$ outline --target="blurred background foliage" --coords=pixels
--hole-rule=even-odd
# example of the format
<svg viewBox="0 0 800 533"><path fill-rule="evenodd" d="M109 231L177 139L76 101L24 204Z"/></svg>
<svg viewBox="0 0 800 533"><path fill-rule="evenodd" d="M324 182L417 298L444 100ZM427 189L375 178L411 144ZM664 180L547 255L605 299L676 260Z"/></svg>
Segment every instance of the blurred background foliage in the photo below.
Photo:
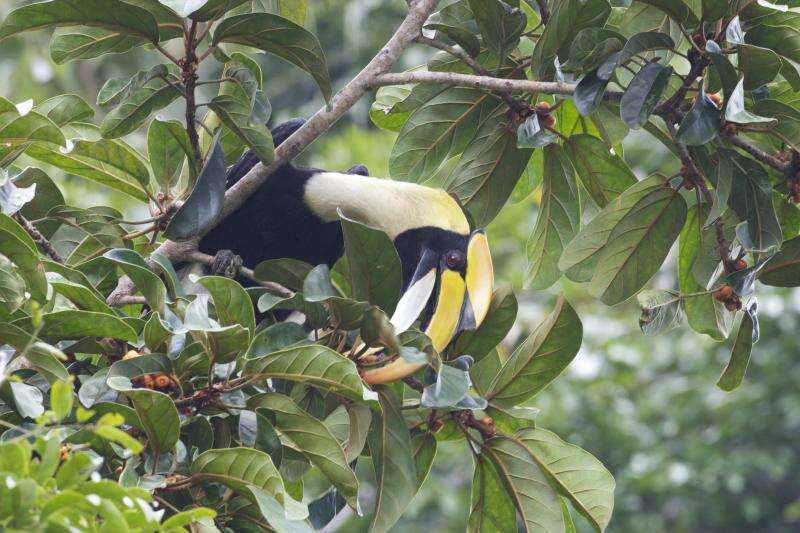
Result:
<svg viewBox="0 0 800 533"><path fill-rule="evenodd" d="M564 279L561 285L583 320L585 332L581 352L563 377L536 398L541 424L599 457L617 479L616 506L610 532L775 532L800 530L800 340L800 290L760 290L761 341L756 345L744 385L729 395L714 386L731 350L683 327L655 337L644 337L638 327L635 301L609 309ZM78 93L92 101L104 80L149 67L143 51L57 66L48 59L48 34L35 32L4 42L0 50L0 95L17 102L32 98L38 102L59 93ZM335 87L341 87L379 50L405 12L405 0L312 0L306 25L319 36L326 53ZM443 443L432 474L404 518L395 527L395 531L463 531L467 522L472 460L463 442ZM489 228L498 281L512 283L521 304L517 323L505 343L509 348L548 312L559 289L536 293L522 287L526 241L536 217L538 196L536 192L503 211ZM372 100L365 98L301 157L307 165L338 171L357 163L366 164L374 176L387 175L386 166L395 135L372 126L367 113ZM276 123L295 116L309 116L323 104L318 90L304 73L277 58L259 54ZM680 163L644 133L627 138L623 156L641 177L655 170L670 176ZM110 194L99 185L49 169L73 206L112 205L132 215L122 196ZM367 521L347 514L328 527L344 531L366 531ZM408 68L424 61L428 52L420 47L410 48L397 68ZM667 289L674 279L674 260L668 260L665 270L652 284ZM0 18L25 1L0 0ZM178 107L163 111L164 117L179 118ZM142 149L144 135L126 140Z"/></svg>

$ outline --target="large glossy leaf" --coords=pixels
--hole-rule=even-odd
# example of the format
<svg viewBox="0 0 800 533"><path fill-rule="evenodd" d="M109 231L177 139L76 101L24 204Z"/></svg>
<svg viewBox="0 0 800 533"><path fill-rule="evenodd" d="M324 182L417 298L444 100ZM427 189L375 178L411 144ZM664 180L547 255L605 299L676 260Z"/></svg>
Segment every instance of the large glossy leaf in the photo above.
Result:
<svg viewBox="0 0 800 533"><path fill-rule="evenodd" d="M62 132L54 122L44 115L32 110L24 115L18 114L15 110L10 113L2 113L4 105L0 104L0 111L4 116L0 117L0 146L6 148L29 144L33 142L42 143L55 148L66 146L67 142ZM2 102L7 105L7 100Z"/></svg>
<svg viewBox="0 0 800 533"><path fill-rule="evenodd" d="M382 387L377 391L382 409L382 413L373 417L368 439L376 475L377 489L376 507L370 530L374 532L384 532L389 530L402 515L416 493L416 469L412 453L411 441L401 409L401 401L391 388Z"/></svg>
<svg viewBox="0 0 800 533"><path fill-rule="evenodd" d="M274 14L262 13L252 13L229 17L222 21L214 31L213 44L228 42L254 47L276 55L291 62L311 74L320 88L326 100L331 100L331 85L323 50L317 38L302 27L289 20Z"/></svg>
<svg viewBox="0 0 800 533"><path fill-rule="evenodd" d="M198 456L191 464L191 473L201 478L213 482L220 483L244 495L250 486L255 486L274 496L280 500L284 499L284 490L283 481L268 454L251 448L209 449Z"/></svg>
<svg viewBox="0 0 800 533"><path fill-rule="evenodd" d="M508 199L531 157L532 149L517 149L515 132L509 130L505 111L499 107L481 126L466 148L458 164L447 179L446 190L455 196L470 214L476 227L485 227L497 214Z"/></svg>
<svg viewBox="0 0 800 533"><path fill-rule="evenodd" d="M558 376L576 356L582 340L582 325L578 316L562 295L558 300L554 310L508 358L492 382L485 397L498 405L515 406L536 395Z"/></svg>
<svg viewBox="0 0 800 533"><path fill-rule="evenodd" d="M27 150L26 154L37 160L54 166L68 173L88 179L125 193L139 200L146 201L147 197L144 191L149 184L150 177L149 172L141 157L128 145L120 141L103 139L98 141L78 140L72 141L72 149L66 152L54 147L38 144L33 145Z"/></svg>
<svg viewBox="0 0 800 533"><path fill-rule="evenodd" d="M489 110L497 107L497 102L484 92L474 89L456 87L442 91L424 103L408 118L398 136L389 159L389 170L393 178L406 181L423 182L430 178L446 159L461 152L475 135L481 119Z"/></svg>
<svg viewBox="0 0 800 533"><path fill-rule="evenodd" d="M744 76L744 88L747 90L753 90L772 81L776 77L780 70L782 65L780 57L776 53L769 49L751 45L742 44L737 47L738 55L739 67Z"/></svg>
<svg viewBox="0 0 800 533"><path fill-rule="evenodd" d="M50 275L49 282L55 291L68 299L77 307L82 310L93 311L113 315L114 311L107 304L101 294L96 291L93 286L73 282L59 275Z"/></svg>
<svg viewBox="0 0 800 533"><path fill-rule="evenodd" d="M567 153L583 185L591 197L600 208L604 207L637 181L635 176L623 159L609 150L601 139L587 134L571 135L564 146Z"/></svg>
<svg viewBox="0 0 800 533"><path fill-rule="evenodd" d="M750 44L765 48L773 51L785 58L795 62L800 62L800 31L795 27L784 25L774 26L766 24L762 24L748 30L745 36L745 41Z"/></svg>
<svg viewBox="0 0 800 533"><path fill-rule="evenodd" d="M523 11L513 7L499 0L469 0L469 4L481 33L484 44L499 57L503 58L518 44L521 33L525 29L527 20Z"/></svg>
<svg viewBox="0 0 800 533"><path fill-rule="evenodd" d="M497 436L487 441L482 449L491 462L506 492L506 498L512 501L521 519L521 530L527 533L540 532L561 532L565 529L563 516L557 493L550 485L549 480L525 445L517 439L509 436Z"/></svg>
<svg viewBox="0 0 800 533"><path fill-rule="evenodd" d="M135 389L124 392L130 400L139 417L142 427L148 438L148 445L155 455L168 452L176 445L180 435L180 419L174 403L170 397L159 391L144 389Z"/></svg>
<svg viewBox="0 0 800 533"><path fill-rule="evenodd" d="M391 240L384 232L371 228L340 215L344 238L350 284L353 298L373 303L389 314L393 312L400 294L402 283L402 268L397 252Z"/></svg>
<svg viewBox="0 0 800 533"><path fill-rule="evenodd" d="M18 267L18 272L25 280L32 297L38 301L44 302L47 292L47 281L45 277L44 267L39 259L37 247L33 240L18 223L7 215L0 213L0 254L4 255Z"/></svg>
<svg viewBox="0 0 800 533"><path fill-rule="evenodd" d="M104 138L117 138L133 132L143 125L152 113L166 107L178 98L181 94L174 82L169 83L160 77L154 77L135 90L117 107L106 116L100 126L100 132Z"/></svg>
<svg viewBox="0 0 800 533"><path fill-rule="evenodd" d="M800 285L800 237L796 237L783 243L780 250L759 273L758 280L767 285L781 287L794 287Z"/></svg>
<svg viewBox="0 0 800 533"><path fill-rule="evenodd" d="M725 109L725 117L726 121L742 124L774 123L777 121L772 118L762 117L749 112L745 109L744 90L744 80L740 80L733 91L729 96Z"/></svg>
<svg viewBox="0 0 800 533"><path fill-rule="evenodd" d="M4 256L0 255L0 315L14 313L22 304L25 297L26 288L24 279L16 273L14 264Z"/></svg>
<svg viewBox="0 0 800 533"><path fill-rule="evenodd" d="M589 288L591 293L599 297L610 306L621 302L632 296L648 282L660 267L683 226L686 214L686 205L681 195L669 186L665 179L655 177L655 188L634 186L609 205L576 238L567 248L560 264L561 268L572 268L576 266L581 269L591 266L594 270ZM648 191L639 198L643 189ZM639 200L631 205L631 200Z"/></svg>
<svg viewBox="0 0 800 533"><path fill-rule="evenodd" d="M455 353L462 355L469 355L478 360L482 358L498 345L506 336L513 325L516 318L518 305L511 284L504 284L495 289L486 317L477 329L473 331L464 331L458 337L455 348Z"/></svg>
<svg viewBox="0 0 800 533"><path fill-rule="evenodd" d="M167 297L165 286L159 277L152 271L144 260L139 254L132 250L124 249L114 249L105 253L104 257L116 263L133 281L138 289L146 299L151 309L159 312L163 312Z"/></svg>
<svg viewBox="0 0 800 533"><path fill-rule="evenodd" d="M162 191L169 192L172 186L177 182L184 165L184 161L188 158L190 165L192 177L196 176L197 170L194 166L194 160L191 144L186 130L179 121L164 121L156 119L150 123L147 139L148 153L153 174Z"/></svg>
<svg viewBox="0 0 800 533"><path fill-rule="evenodd" d="M226 171L223 150L218 140L216 140L212 151L199 175L192 192L170 222L165 231L165 236L174 240L188 239L204 232L215 219L221 211L224 201L226 182Z"/></svg>
<svg viewBox="0 0 800 533"><path fill-rule="evenodd" d="M565 442L552 432L538 428L534 428L521 430L516 436L527 449L541 469L561 494L565 496L576 510L587 518L597 531L603 531L607 526L612 516L615 481L609 471L593 456L579 447Z"/></svg>
<svg viewBox="0 0 800 533"><path fill-rule="evenodd" d="M265 380L269 378L279 378L303 383L359 401L364 398L365 390L355 365L351 360L328 348L316 345L291 348L271 353L261 357L247 360L243 369L243 374Z"/></svg>
<svg viewBox="0 0 800 533"><path fill-rule="evenodd" d="M79 32L75 32L56 34L50 42L50 57L57 64L62 64L75 60L82 60L95 58L107 54L118 54L127 52L147 41L137 36L127 34L123 32L92 28L86 28Z"/></svg>
<svg viewBox="0 0 800 533"><path fill-rule="evenodd" d="M720 128L720 111L711 99L701 90L693 105L682 121L677 132L677 140L689 146L699 146L705 144L713 139L717 134Z"/></svg>
<svg viewBox="0 0 800 533"><path fill-rule="evenodd" d="M206 22L214 19L218 19L235 8L238 7L249 0L207 0L206 4L201 8L190 15L191 19L201 22Z"/></svg>
<svg viewBox="0 0 800 533"><path fill-rule="evenodd" d="M516 530L516 517L514 505L508 496L501 477L493 462L488 458L488 454L481 454L478 458L472 484L472 489L470 513L467 531L475 533L492 533L500 531L511 531Z"/></svg>
<svg viewBox="0 0 800 533"><path fill-rule="evenodd" d="M592 114L598 107L602 101L603 97L608 81L598 76L597 69L584 75L577 85L573 96L575 105L581 116L587 116Z"/></svg>
<svg viewBox="0 0 800 533"><path fill-rule="evenodd" d="M585 28L594 27L602 27L611 12L611 7L606 0L567 0L561 3L546 26L541 37L537 42L532 57L532 67L534 74L540 77L552 71L553 60L557 57L564 62L573 38L576 34Z"/></svg>
<svg viewBox="0 0 800 533"><path fill-rule="evenodd" d="M580 223L580 207L575 173L566 152L558 145L551 145L544 148L544 171L542 195L536 222L527 245L528 266L526 278L533 289L544 289L555 283L562 276L558 266L558 262L564 248L577 234Z"/></svg>
<svg viewBox="0 0 800 533"><path fill-rule="evenodd" d="M647 122L650 115L658 103L669 81L672 71L672 67L665 67L657 63L649 63L639 71L628 86L620 101L620 107L621 117L630 128L637 129Z"/></svg>
<svg viewBox="0 0 800 533"><path fill-rule="evenodd" d="M126 340L132 343L136 342L137 336L133 328L121 319L115 316L91 311L71 310L65 310L48 313L44 318L44 324L39 336L49 341L57 341L69 339L77 339L88 337L108 338Z"/></svg>
<svg viewBox="0 0 800 533"><path fill-rule="evenodd" d="M259 158L263 164L270 164L274 157L274 147L271 135L266 125L266 120L262 120L260 116L256 122L253 117L253 112L249 103L230 95L219 95L210 102L209 107L229 129L237 135Z"/></svg>
<svg viewBox="0 0 800 533"><path fill-rule="evenodd" d="M782 232L772 200L772 185L766 172L759 163L751 159L732 152L722 152L720 157L728 157L732 164L733 176L731 193L729 204L740 218L747 223L746 231L742 233L747 237L746 247L754 251L765 251L780 245L782 241Z"/></svg>
<svg viewBox="0 0 800 533"><path fill-rule="evenodd" d="M655 7L664 12L677 22L682 24L688 28L692 28L696 27L699 21L692 9L687 3L682 0L637 0L638 2Z"/></svg>
<svg viewBox="0 0 800 533"><path fill-rule="evenodd" d="M247 328L252 335L255 331L256 321L252 303L249 296L243 287L236 281L228 278L217 276L208 276L199 279L198 283L207 289L213 298L217 319L223 327L238 324Z"/></svg>
<svg viewBox="0 0 800 533"><path fill-rule="evenodd" d="M305 279L313 267L307 263L294 259L285 258L281 259L274 259L265 261L256 266L254 270L255 277L261 281L273 281L293 290L301 290Z"/></svg>
<svg viewBox="0 0 800 533"><path fill-rule="evenodd" d="M93 26L141 37L153 42L159 42L159 31L156 21L148 11L118 0L52 0L23 6L10 13L0 28L0 40L21 32L61 26Z"/></svg>
<svg viewBox="0 0 800 533"><path fill-rule="evenodd" d="M10 323L0 323L0 339L6 344L10 345L19 353L23 353L34 368L51 384L56 381L66 381L69 377L69 373L61 361L67 359L65 355L55 347L45 343L37 341L35 337L24 330Z"/></svg>
<svg viewBox="0 0 800 533"><path fill-rule="evenodd" d="M265 393L248 399L248 408L267 408L275 417L275 425L280 432L297 446L300 452L332 482L353 509L358 509L358 481L353 471L348 465L344 450L323 422L314 417L302 409L289 397L275 393Z"/></svg>

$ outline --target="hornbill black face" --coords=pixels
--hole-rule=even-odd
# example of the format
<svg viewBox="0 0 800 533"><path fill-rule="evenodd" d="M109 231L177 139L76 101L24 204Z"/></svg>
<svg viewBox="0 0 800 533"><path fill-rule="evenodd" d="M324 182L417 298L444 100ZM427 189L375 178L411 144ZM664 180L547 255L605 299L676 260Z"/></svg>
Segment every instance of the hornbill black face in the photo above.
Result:
<svg viewBox="0 0 800 533"><path fill-rule="evenodd" d="M487 239L483 230L471 231L465 215L454 199L442 191L418 185L368 177L333 173L319 173L310 178L305 187L305 200L313 212L325 220L331 220L340 213L383 231L391 237L401 259L404 279L403 292L391 320L397 332L404 331L420 318L423 331L430 337L436 351L443 351L460 331L474 329L483 321L488 310L493 288L493 268ZM393 363L365 373L363 378L369 383L381 383L405 377L423 366L398 359Z"/></svg>

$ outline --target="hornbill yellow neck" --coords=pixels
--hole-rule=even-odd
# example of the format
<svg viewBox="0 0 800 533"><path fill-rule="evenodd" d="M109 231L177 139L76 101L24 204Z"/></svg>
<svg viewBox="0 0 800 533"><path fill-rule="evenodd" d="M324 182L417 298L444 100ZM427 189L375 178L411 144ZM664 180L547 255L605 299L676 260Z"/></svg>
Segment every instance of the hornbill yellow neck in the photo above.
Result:
<svg viewBox="0 0 800 533"><path fill-rule="evenodd" d="M418 185L349 174L321 172L309 177L304 190L304 202L315 215L327 222L338 221L339 211L348 217L385 232L394 242L401 260L404 279L403 294L390 321L398 332L406 330L428 309L422 319L422 326L437 351L443 350L460 331L477 327L485 317L492 294L493 272L487 239L483 231L470 232L469 224L462 210L452 197L443 191ZM364 379L369 383L382 383L408 376L425 365L398 359L391 364L364 373Z"/></svg>

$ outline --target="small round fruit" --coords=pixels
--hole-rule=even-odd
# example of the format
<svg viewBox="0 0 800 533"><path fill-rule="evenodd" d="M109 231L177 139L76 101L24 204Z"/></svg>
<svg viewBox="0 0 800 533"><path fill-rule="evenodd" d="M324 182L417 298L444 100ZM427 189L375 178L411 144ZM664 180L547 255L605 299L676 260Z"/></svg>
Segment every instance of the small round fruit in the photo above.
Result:
<svg viewBox="0 0 800 533"><path fill-rule="evenodd" d="M725 301L730 298L734 294L730 285L724 285L715 292L715 298L719 301Z"/></svg>
<svg viewBox="0 0 800 533"><path fill-rule="evenodd" d="M141 356L141 354L135 350L130 350L123 356L122 360L129 360Z"/></svg>
<svg viewBox="0 0 800 533"><path fill-rule="evenodd" d="M709 99L719 108L721 107L724 100L723 99L722 95L719 93L713 93L708 95Z"/></svg>
<svg viewBox="0 0 800 533"><path fill-rule="evenodd" d="M154 389L154 384L155 386L154 380L152 376L148 374L143 376L141 381L142 383L142 387L150 389Z"/></svg>
<svg viewBox="0 0 800 533"><path fill-rule="evenodd" d="M492 417L486 416L480 419L480 423L486 426L494 426L495 422Z"/></svg>
<svg viewBox="0 0 800 533"><path fill-rule="evenodd" d="M547 127L551 127L555 125L556 121L556 118L552 115L548 114L541 118L542 123Z"/></svg>
<svg viewBox="0 0 800 533"><path fill-rule="evenodd" d="M551 107L549 103L544 101L537 103L536 106L537 111L545 112L549 111Z"/></svg>
<svg viewBox="0 0 800 533"><path fill-rule="evenodd" d="M733 262L732 267L735 271L740 271L746 269L748 265L747 264L743 259L737 259L737 260Z"/></svg>
<svg viewBox="0 0 800 533"><path fill-rule="evenodd" d="M154 382L157 389L162 391L171 389L173 384L172 380L165 374L160 374L155 377Z"/></svg>

